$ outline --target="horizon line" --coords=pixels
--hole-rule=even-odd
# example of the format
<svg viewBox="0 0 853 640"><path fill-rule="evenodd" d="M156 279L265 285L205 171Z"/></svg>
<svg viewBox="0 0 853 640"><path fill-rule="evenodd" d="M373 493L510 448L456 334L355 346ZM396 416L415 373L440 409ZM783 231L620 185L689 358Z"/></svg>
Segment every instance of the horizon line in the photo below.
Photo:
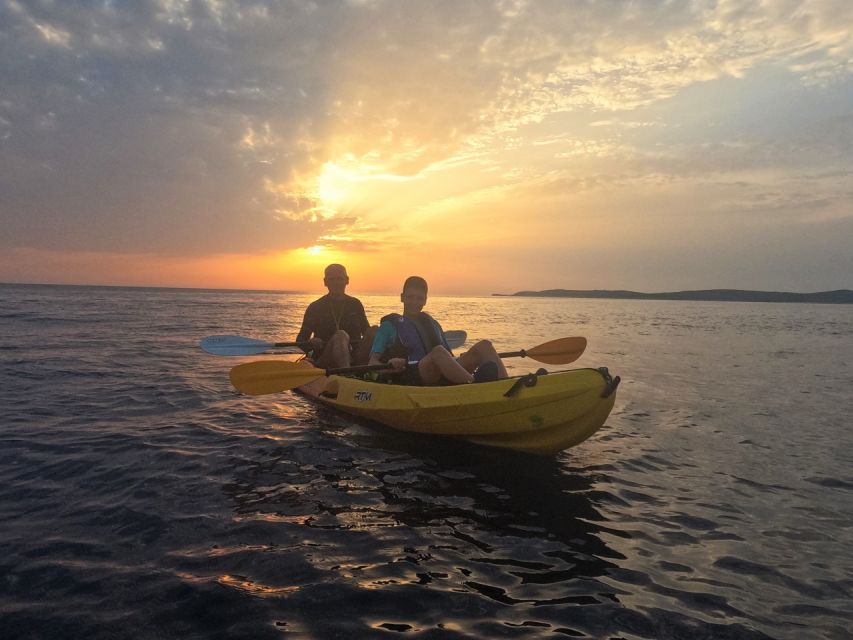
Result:
<svg viewBox="0 0 853 640"><path fill-rule="evenodd" d="M716 288L686 289L647 292L624 289L570 289L556 288L535 290L524 290L510 293L448 294L429 294L433 296L453 296L464 295L494 297L545 297L543 296L530 296L524 294L539 294L552 291L565 291L581 293L599 293L603 292L634 293L644 295L662 295L680 293L691 293L717 291L731 291L763 293L805 295L814 294L853 291L849 289L825 289L817 291L790 291L755 289L741 289L729 287L714 287ZM311 295L321 291L278 289L191 286L161 285L92 284L76 283L7 282L0 282L0 286L88 287L97 288L123 288L208 291L270 293L282 294ZM368 293L362 295L400 295L396 292Z"/></svg>

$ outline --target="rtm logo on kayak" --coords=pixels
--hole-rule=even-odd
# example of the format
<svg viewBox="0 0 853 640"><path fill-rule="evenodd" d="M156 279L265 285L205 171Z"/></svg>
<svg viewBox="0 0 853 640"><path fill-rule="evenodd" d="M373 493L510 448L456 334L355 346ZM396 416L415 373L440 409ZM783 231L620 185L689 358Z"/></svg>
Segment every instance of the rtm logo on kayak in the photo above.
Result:
<svg viewBox="0 0 853 640"><path fill-rule="evenodd" d="M357 391L354 395L355 401L360 402L369 402L372 398L372 392L366 391Z"/></svg>

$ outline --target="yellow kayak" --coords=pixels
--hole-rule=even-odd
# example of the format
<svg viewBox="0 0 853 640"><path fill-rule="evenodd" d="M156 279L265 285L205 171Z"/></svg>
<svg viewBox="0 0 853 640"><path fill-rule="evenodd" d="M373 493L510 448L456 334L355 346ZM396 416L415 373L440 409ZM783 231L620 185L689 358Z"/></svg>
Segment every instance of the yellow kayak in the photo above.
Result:
<svg viewBox="0 0 853 640"><path fill-rule="evenodd" d="M619 378L610 376L606 368L598 369L580 369L548 373L543 372L484 383L434 387L407 386L365 381L355 378L334 375L321 378L298 389L304 395L348 414L366 418L403 431L461 437L474 443L541 454L553 454L578 444L592 435L604 424L614 404Z"/></svg>

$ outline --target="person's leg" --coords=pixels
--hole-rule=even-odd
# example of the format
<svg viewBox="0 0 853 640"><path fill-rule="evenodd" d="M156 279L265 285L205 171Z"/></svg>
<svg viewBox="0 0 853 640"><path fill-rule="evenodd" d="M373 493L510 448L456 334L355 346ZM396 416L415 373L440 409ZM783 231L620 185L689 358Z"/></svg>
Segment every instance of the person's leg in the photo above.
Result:
<svg viewBox="0 0 853 640"><path fill-rule="evenodd" d="M349 347L349 336L344 330L338 330L329 340L326 344L321 355L316 362L316 366L324 369L346 367L351 366L351 359Z"/></svg>
<svg viewBox="0 0 853 640"><path fill-rule="evenodd" d="M437 346L418 363L418 370L422 383L427 386L439 384L442 377L454 384L461 384L473 382L473 375L464 369L448 351L443 346Z"/></svg>
<svg viewBox="0 0 853 640"><path fill-rule="evenodd" d="M499 379L507 378L508 376L505 366L501 359L498 355L491 342L487 340L483 340L478 342L470 349L458 357L457 360L462 367L467 371L473 373L479 365L486 361L494 361L497 366Z"/></svg>

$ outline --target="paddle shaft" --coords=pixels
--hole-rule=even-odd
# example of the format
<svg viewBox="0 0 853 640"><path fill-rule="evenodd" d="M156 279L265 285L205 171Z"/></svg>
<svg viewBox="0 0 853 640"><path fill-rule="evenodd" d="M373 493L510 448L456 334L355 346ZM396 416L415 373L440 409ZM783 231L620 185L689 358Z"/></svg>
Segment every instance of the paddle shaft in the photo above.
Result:
<svg viewBox="0 0 853 640"><path fill-rule="evenodd" d="M344 375L348 374L387 370L393 368L387 363L379 363L370 365L359 365L347 367L331 368L323 370L321 369L315 369L316 377L324 375ZM500 358L519 357L530 357L535 359L536 353L529 353L529 351L535 351L536 348L529 350L524 349L512 352L505 352L497 354ZM418 365L418 361L410 361L406 363L409 367ZM278 342L275 346L279 346Z"/></svg>
<svg viewBox="0 0 853 640"><path fill-rule="evenodd" d="M307 341L302 342L279 342L271 343L271 348L294 347L304 348L303 349L312 347L311 342ZM353 346L359 344L362 340L352 340L351 343Z"/></svg>
<svg viewBox="0 0 853 640"><path fill-rule="evenodd" d="M463 330L449 330L444 332L446 340L452 349L457 348L462 346L467 338L467 332ZM310 342L306 341L304 342L280 342L272 343L272 347L287 347L296 346L301 348L310 346ZM362 340L351 340L351 344L355 345L360 343Z"/></svg>
<svg viewBox="0 0 853 640"><path fill-rule="evenodd" d="M383 363L325 369L315 368L291 361L271 360L262 360L235 366L230 373L231 382L239 391L252 395L260 395L295 388L327 375L341 375L393 369L388 363ZM578 337L553 340L529 349L497 354L501 357L528 357L547 364L564 364L575 361L583 352L586 346L586 339ZM417 366L419 362L409 361L406 366Z"/></svg>
<svg viewBox="0 0 853 640"><path fill-rule="evenodd" d="M520 357L528 357L528 351L523 349L518 351L510 352L504 352L496 354L501 358Z"/></svg>
<svg viewBox="0 0 853 640"><path fill-rule="evenodd" d="M387 363L377 363L379 364L351 366L352 367L333 368L324 370L325 375L342 375L356 373L376 371L387 370L393 368ZM419 363L416 361L411 361L406 364L409 366L415 366Z"/></svg>

